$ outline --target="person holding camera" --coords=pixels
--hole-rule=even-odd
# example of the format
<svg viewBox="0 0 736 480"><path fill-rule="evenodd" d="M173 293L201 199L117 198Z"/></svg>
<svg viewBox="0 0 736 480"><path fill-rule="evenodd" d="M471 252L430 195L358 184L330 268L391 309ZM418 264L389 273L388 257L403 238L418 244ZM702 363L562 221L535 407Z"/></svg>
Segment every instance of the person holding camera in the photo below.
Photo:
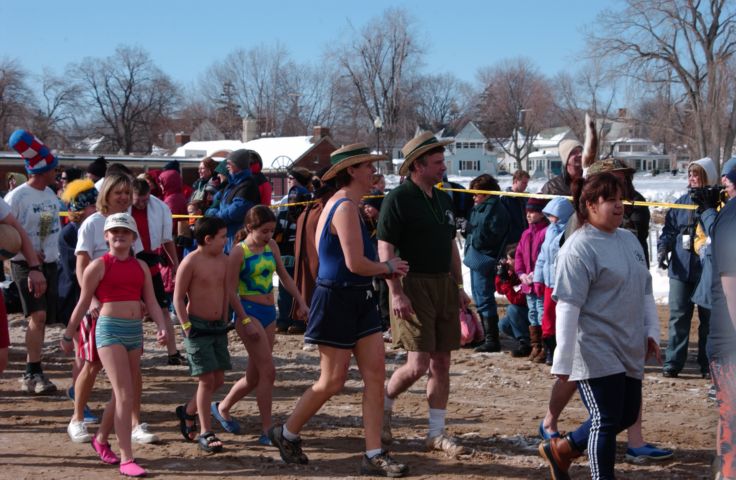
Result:
<svg viewBox="0 0 736 480"><path fill-rule="evenodd" d="M690 328L695 305L691 298L700 280L702 269L701 262L695 247L699 242L696 237L696 231L700 215L696 210L671 209L666 213L665 223L658 242L657 258L659 267L668 270L669 282L669 306L670 312L668 342L665 361L662 372L663 377L676 378L684 367L687 357ZM688 167L688 192L676 200L677 204L692 205L697 203L693 199L706 187L715 185L718 180L717 171L712 159L706 157L691 163ZM698 352L697 359L703 379L709 377L708 360L706 353L706 344L709 326L710 310L698 304L698 317L700 322L698 330Z"/></svg>
<svg viewBox="0 0 736 480"><path fill-rule="evenodd" d="M505 334L512 337L518 341L519 347L512 351L511 355L516 358L529 356L532 349L530 343L529 331L528 308L526 300L526 295L517 288L521 283L514 270L516 248L512 247L507 251L506 258L498 261L495 282L496 291L506 296L508 303L505 316L499 322L499 330Z"/></svg>

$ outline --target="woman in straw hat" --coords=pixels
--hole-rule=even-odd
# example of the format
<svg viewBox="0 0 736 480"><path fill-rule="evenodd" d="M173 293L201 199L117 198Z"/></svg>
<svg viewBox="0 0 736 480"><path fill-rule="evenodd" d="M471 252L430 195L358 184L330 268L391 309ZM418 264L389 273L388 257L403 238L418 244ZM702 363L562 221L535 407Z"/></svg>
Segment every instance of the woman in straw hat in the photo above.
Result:
<svg viewBox="0 0 736 480"><path fill-rule="evenodd" d="M285 462L306 464L309 460L302 451L299 433L303 426L331 396L341 391L347 376L351 353L355 355L364 384L363 415L366 440L366 451L361 464L361 474L398 477L408 473L408 468L392 459L381 447L381 432L385 373L384 348L381 333L381 322L372 281L373 276L404 276L408 270L408 264L397 257L382 263L378 262L376 251L365 226L361 221L359 206L362 197L370 191L375 170L373 163L386 157L370 154L365 144L352 144L337 150L331 156L331 167L321 178L326 181L334 177L338 190L325 206L319 219L315 241L320 259L317 283L312 300L305 342L319 345L321 373L318 381L303 394L286 423L271 429L268 434Z"/></svg>

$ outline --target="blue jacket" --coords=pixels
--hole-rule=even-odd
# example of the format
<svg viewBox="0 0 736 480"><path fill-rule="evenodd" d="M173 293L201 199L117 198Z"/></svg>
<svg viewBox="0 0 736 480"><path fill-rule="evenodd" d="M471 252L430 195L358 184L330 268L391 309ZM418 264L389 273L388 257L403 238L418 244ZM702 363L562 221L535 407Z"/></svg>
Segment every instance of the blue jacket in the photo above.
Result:
<svg viewBox="0 0 736 480"><path fill-rule="evenodd" d="M213 203L216 207L209 208L204 215L218 217L225 221L227 228L227 236L231 239L234 237L238 230L242 228L246 212L257 203L248 195L235 195L229 198L231 193L238 189L242 190L245 186L245 182L249 182L252 176L250 170L246 169L241 171L234 175L229 175L227 186L222 190L216 194ZM257 186L255 190L257 194Z"/></svg>
<svg viewBox="0 0 736 480"><path fill-rule="evenodd" d="M467 241L468 245L472 244L474 248L483 253L497 259L504 256L503 250L508 242L508 236L510 225L510 216L505 206L498 197L491 196L481 203L472 208L468 222L467 229L468 234Z"/></svg>
<svg viewBox="0 0 736 480"><path fill-rule="evenodd" d="M675 279L684 282L697 283L701 275L701 264L698 255L692 251L683 249L682 235L691 235L691 245L695 238L695 230L698 220L698 215L695 210L671 209L666 214L664 226L658 241L658 251L664 250L671 253L668 271L669 278ZM675 203L690 205L694 204L689 195L685 194L676 200Z"/></svg>
<svg viewBox="0 0 736 480"><path fill-rule="evenodd" d="M560 249L560 243L568 222L574 211L572 203L564 197L556 197L549 202L543 210L543 213L558 217L558 222L552 223L548 226L534 270L533 283L542 283L549 288L554 288L555 267L557 255Z"/></svg>

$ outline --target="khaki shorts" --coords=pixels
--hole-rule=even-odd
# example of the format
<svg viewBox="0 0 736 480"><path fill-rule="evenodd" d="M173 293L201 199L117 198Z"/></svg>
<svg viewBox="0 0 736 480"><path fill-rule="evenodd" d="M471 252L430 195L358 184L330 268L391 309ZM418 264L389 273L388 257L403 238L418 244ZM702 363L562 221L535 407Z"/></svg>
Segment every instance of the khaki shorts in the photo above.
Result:
<svg viewBox="0 0 736 480"><path fill-rule="evenodd" d="M185 348L188 355L190 376L198 376L215 371L223 371L232 369L228 347L227 326L225 321L208 321L190 314L189 319L192 325L189 336L184 339Z"/></svg>
<svg viewBox="0 0 736 480"><path fill-rule="evenodd" d="M415 274L409 273L402 281L404 292L409 298L416 315L409 320L399 319L391 311L391 329L394 346L408 351L425 352L448 352L460 348L459 298L458 287L449 274Z"/></svg>

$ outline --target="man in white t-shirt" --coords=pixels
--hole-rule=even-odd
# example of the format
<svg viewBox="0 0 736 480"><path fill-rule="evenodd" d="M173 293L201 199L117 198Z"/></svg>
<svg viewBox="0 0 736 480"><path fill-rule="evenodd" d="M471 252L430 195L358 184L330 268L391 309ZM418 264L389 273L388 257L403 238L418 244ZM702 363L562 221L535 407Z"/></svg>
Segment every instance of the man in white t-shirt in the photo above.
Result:
<svg viewBox="0 0 736 480"><path fill-rule="evenodd" d="M27 234L15 217L11 212L10 206L0 197L0 223L12 226L19 233L21 240L21 252L28 258L32 258L31 265L40 265L38 258ZM2 373L7 365L8 357L8 349L10 344L9 337L7 313L5 307L2 291L0 289L0 373ZM42 273L34 269L30 273L28 280L28 289L35 294L44 295L46 288L46 281Z"/></svg>
<svg viewBox="0 0 736 480"><path fill-rule="evenodd" d="M55 183L55 170L59 161L40 140L24 130L16 130L9 139L10 146L23 156L29 180L9 193L5 198L13 214L28 234L35 253L34 258L27 258L22 251L11 259L11 273L20 294L24 315L29 318L25 339L27 353L26 370L21 380L21 391L38 394L54 392L57 387L44 375L41 365L41 360L46 323L55 323L57 298L57 261L59 257L58 241L60 232L59 211L59 200L49 186ZM41 272L46 280L46 289L43 294L30 288L32 276L37 276L35 272Z"/></svg>

